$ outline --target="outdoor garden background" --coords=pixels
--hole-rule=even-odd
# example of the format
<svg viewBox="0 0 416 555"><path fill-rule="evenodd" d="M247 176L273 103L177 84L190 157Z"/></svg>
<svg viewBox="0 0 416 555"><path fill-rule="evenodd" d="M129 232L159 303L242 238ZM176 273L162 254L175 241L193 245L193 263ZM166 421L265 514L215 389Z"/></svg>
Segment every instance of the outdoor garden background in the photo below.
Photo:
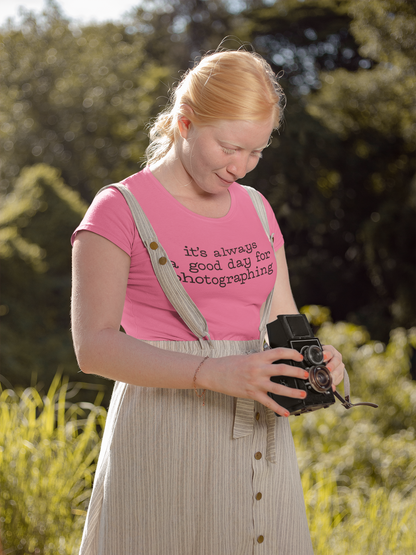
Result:
<svg viewBox="0 0 416 555"><path fill-rule="evenodd" d="M79 373L70 338L70 236L99 188L139 171L147 141L146 125L165 103L169 88L202 52L215 49L225 36L231 37L223 46L234 49L247 42L272 64L288 97L285 121L257 169L243 181L259 189L271 202L284 235L296 304L308 315L322 341L335 345L342 352L351 378L353 399L378 402L380 409L360 407L347 412L341 405L291 419L316 555L416 555L416 442L415 214L416 194L415 163L415 83L416 3L404 0L281 0L277 1L157 0L141 3L123 23L80 26L64 18L58 5L50 1L43 16L25 15L20 22L0 28L0 256L1 260L0 531L4 554L76 554L90 494L112 383Z"/></svg>

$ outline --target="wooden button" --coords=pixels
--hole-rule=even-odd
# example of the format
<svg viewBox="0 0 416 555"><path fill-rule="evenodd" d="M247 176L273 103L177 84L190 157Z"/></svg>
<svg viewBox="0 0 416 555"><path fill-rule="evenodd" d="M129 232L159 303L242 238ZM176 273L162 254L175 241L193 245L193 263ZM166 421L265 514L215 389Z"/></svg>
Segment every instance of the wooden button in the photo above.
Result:
<svg viewBox="0 0 416 555"><path fill-rule="evenodd" d="M256 452L254 456L256 460L260 460L262 457L262 453L260 452Z"/></svg>
<svg viewBox="0 0 416 555"><path fill-rule="evenodd" d="M150 248L153 250L155 250L160 246L155 242L151 242L150 244Z"/></svg>
<svg viewBox="0 0 416 555"><path fill-rule="evenodd" d="M261 535L257 538L257 542L259 543L263 543L264 539L265 538Z"/></svg>
<svg viewBox="0 0 416 555"><path fill-rule="evenodd" d="M256 420L258 421L260 417L260 413L258 411L255 416Z"/></svg>
<svg viewBox="0 0 416 555"><path fill-rule="evenodd" d="M262 498L262 493L260 492L259 491L256 495L256 500L261 500Z"/></svg>
<svg viewBox="0 0 416 555"><path fill-rule="evenodd" d="M165 265L167 261L166 257L161 257L159 260L159 264L161 265Z"/></svg>

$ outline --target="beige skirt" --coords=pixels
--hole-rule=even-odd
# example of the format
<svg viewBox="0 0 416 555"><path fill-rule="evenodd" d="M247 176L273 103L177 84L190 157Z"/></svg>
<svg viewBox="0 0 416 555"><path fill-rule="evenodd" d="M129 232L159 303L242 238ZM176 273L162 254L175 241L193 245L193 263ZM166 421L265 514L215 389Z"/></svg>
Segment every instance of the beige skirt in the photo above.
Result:
<svg viewBox="0 0 416 555"><path fill-rule="evenodd" d="M233 438L237 400L229 396L206 390L205 407L193 390L182 390L138 387L116 381L109 411L81 548L80 555L313 555L298 466L288 419L277 417L257 402L248 402L245 418L252 430L242 437ZM259 349L259 342L213 341L210 356L215 357L246 353ZM186 342L148 342L161 348L200 355L205 354L198 341ZM270 442L275 443L275 456L270 456Z"/></svg>
<svg viewBox="0 0 416 555"><path fill-rule="evenodd" d="M111 402L80 551L83 555L313 555L308 527L298 466L288 419L278 418L269 410L252 400L238 399L211 391L205 393L205 407L193 390L146 388L116 382ZM179 282L172 265L155 232L136 199L125 186L113 185L118 188L130 206L140 236L148 251L157 279L170 302L198 340L186 342L147 342L163 349L202 356L219 357L260 351L264 340L273 291L268 294L259 328L261 339L250 341L211 341L206 320ZM272 246L274 237L269 234L267 217L261 197L254 189L246 188Z"/></svg>

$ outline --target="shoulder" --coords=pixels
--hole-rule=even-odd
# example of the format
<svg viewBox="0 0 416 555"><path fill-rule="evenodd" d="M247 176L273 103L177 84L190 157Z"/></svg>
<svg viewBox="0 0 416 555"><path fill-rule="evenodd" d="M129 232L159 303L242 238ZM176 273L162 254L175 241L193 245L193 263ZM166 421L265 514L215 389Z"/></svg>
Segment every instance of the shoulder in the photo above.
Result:
<svg viewBox="0 0 416 555"><path fill-rule="evenodd" d="M273 211L269 203L262 193L256 189L250 186L235 183L236 186L235 190L236 194L247 199L250 198L253 203L253 199L261 200L264 205L266 209Z"/></svg>
<svg viewBox="0 0 416 555"><path fill-rule="evenodd" d="M117 184L112 184L100 190L94 198L81 223L75 231L72 237L72 243L78 231L85 230L93 232L109 240L130 254L137 234L134 219L129 207L121 192L117 188ZM135 174L122 181L121 184L132 190L136 191L141 180L140 174Z"/></svg>
<svg viewBox="0 0 416 555"><path fill-rule="evenodd" d="M264 196L264 195L254 188L252 187L235 183L236 187L234 190L236 196L242 198L247 203L255 204L253 205L259 209L259 205L263 205L266 212L267 216L275 219L274 212L270 204Z"/></svg>
<svg viewBox="0 0 416 555"><path fill-rule="evenodd" d="M270 234L274 236L274 240L275 250L277 250L283 245L284 241L282 234L273 209L268 201L262 193L252 187L239 184L236 183L237 187L235 190L236 194L240 196L240 198L245 198L245 202L249 202L254 205L261 220L264 218L261 213L265 214L268 222ZM265 211L263 212L263 206Z"/></svg>

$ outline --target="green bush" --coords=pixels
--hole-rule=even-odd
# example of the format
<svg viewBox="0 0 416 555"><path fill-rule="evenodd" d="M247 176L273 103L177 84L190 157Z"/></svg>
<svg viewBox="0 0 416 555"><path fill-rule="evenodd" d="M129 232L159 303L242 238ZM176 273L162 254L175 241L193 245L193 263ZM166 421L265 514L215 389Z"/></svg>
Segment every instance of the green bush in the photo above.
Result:
<svg viewBox="0 0 416 555"><path fill-rule="evenodd" d="M0 208L0 254L2 287L0 328L3 339L2 354L2 374L16 386L29 386L31 373L35 372L40 380L50 385L60 364L64 372L74 378L78 371L69 330L70 326L71 249L70 236L81 220L87 207L76 192L70 189L61 178L59 171L44 164L38 164L22 171L17 180L13 193L6 197Z"/></svg>
<svg viewBox="0 0 416 555"><path fill-rule="evenodd" d="M415 555L416 533L414 525L414 513L416 509L416 448L414 424L416 420L416 382L411 380L410 367L413 350L416 343L416 329L406 330L400 328L392 331L388 345L372 341L364 328L343 322L331 323L328 310L321 307L309 306L302 309L313 325L320 326L317 332L322 344L332 344L342 353L351 381L352 402L373 400L380 408L358 407L346 410L338 403L326 409L297 417L290 417L302 477L311 532L317 555L365 554L394 555Z"/></svg>
<svg viewBox="0 0 416 555"><path fill-rule="evenodd" d="M106 412L100 405L101 395L97 399L97 404L85 403L68 403L67 398L83 384L70 384L56 376L46 396L42 399L35 387L27 388L18 394L11 390L1 391L0 398L0 520L2 542L6 553L54 555L59 554L75 554L78 549L90 494L100 443L100 430L104 427Z"/></svg>

